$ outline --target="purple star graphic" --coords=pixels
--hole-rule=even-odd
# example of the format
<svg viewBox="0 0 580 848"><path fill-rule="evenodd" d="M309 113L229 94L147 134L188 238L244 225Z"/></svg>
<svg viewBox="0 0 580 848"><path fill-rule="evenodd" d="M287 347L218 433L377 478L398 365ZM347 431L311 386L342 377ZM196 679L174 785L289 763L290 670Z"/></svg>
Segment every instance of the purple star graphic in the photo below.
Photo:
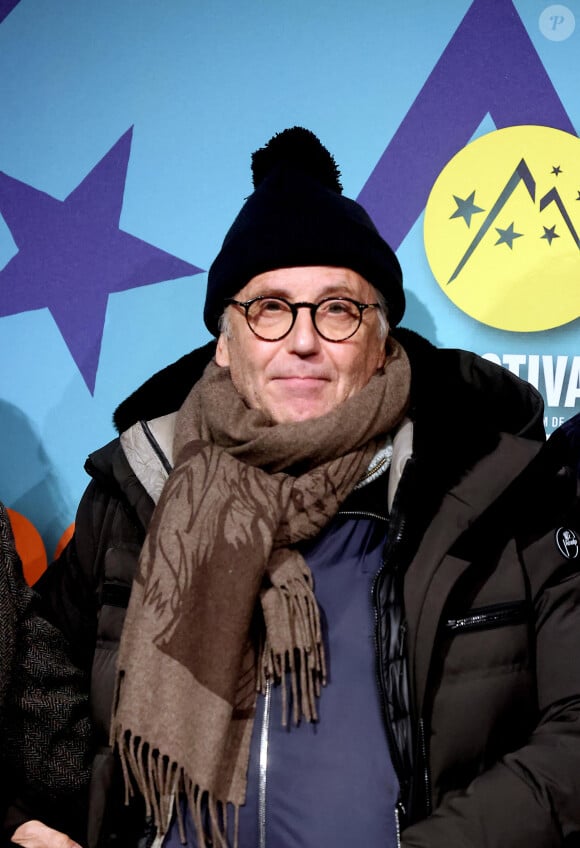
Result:
<svg viewBox="0 0 580 848"><path fill-rule="evenodd" d="M21 0L0 0L0 22L2 22Z"/></svg>
<svg viewBox="0 0 580 848"><path fill-rule="evenodd" d="M561 170L560 166L554 166L552 169L551 174L558 176L562 173L562 168Z"/></svg>
<svg viewBox="0 0 580 848"><path fill-rule="evenodd" d="M0 172L0 210L19 250L0 273L0 317L48 307L91 393L94 389L109 294L198 273L202 270L119 229L119 224L133 129L128 130L63 202Z"/></svg>

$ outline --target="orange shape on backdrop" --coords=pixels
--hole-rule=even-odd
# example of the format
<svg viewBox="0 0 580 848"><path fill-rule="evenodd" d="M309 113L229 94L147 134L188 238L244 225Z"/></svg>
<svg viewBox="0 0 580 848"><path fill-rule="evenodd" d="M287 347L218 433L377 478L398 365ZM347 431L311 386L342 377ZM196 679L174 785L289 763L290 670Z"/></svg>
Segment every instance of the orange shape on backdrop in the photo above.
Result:
<svg viewBox="0 0 580 848"><path fill-rule="evenodd" d="M74 534L75 524L74 522L67 527L60 538L55 550L54 555L55 561L60 555Z"/></svg>
<svg viewBox="0 0 580 848"><path fill-rule="evenodd" d="M23 515L7 507L7 510L14 536L16 549L22 562L25 580L29 585L33 585L47 568L47 556L43 541L38 531L30 521Z"/></svg>

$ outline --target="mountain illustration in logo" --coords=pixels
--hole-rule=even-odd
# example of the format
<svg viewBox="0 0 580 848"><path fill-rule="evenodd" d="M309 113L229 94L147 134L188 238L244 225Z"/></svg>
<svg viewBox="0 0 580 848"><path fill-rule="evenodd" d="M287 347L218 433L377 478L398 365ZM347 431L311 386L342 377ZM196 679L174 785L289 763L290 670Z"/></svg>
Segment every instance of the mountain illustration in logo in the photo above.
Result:
<svg viewBox="0 0 580 848"><path fill-rule="evenodd" d="M542 126L508 127L481 137L463 149L446 165L433 186L425 212L424 236L426 253L432 271L442 290L459 309L484 324L509 331L540 331L568 323L580 316L580 138L569 133Z"/></svg>

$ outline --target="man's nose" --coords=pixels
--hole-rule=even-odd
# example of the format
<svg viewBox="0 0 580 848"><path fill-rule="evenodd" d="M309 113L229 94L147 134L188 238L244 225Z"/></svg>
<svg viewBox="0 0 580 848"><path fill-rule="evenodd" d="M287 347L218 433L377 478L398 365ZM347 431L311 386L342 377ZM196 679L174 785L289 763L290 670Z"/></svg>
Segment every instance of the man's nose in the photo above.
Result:
<svg viewBox="0 0 580 848"><path fill-rule="evenodd" d="M319 351L321 339L314 326L310 309L306 308L298 308L296 318L293 328L287 337L288 349L302 356L310 354Z"/></svg>

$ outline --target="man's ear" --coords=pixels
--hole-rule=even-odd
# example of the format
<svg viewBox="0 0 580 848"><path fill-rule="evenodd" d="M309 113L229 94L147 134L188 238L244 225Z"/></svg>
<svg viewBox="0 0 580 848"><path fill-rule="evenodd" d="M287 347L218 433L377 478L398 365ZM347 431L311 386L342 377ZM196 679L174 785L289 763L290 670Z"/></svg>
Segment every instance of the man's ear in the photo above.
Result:
<svg viewBox="0 0 580 848"><path fill-rule="evenodd" d="M217 364L221 367L229 367L230 362L228 339L222 332L218 339L217 344L215 358Z"/></svg>

